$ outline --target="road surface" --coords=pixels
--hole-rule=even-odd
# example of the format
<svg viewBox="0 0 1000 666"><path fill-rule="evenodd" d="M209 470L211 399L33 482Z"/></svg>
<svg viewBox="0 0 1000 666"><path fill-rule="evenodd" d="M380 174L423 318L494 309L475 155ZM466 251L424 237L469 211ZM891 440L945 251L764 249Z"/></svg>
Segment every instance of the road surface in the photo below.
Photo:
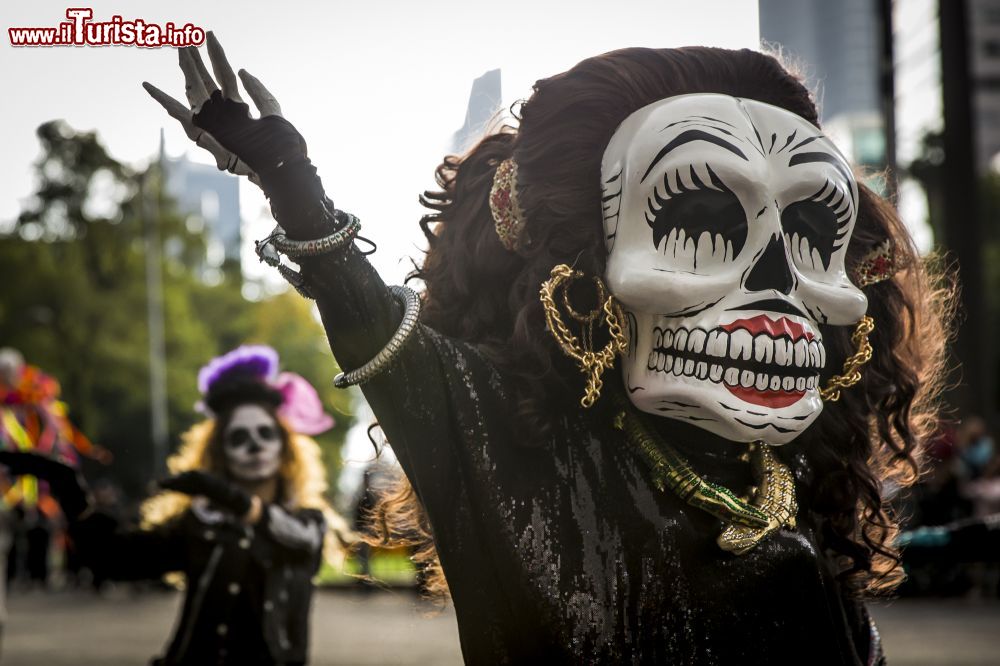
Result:
<svg viewBox="0 0 1000 666"><path fill-rule="evenodd" d="M3 638L3 666L132 666L145 663L162 648L172 628L179 596L168 592L145 592L135 596L122 589L104 597L76 592L14 594L9 600L9 618ZM367 595L352 591L334 590L318 592L313 616L312 665L461 665L454 614L450 607L443 610L421 604L408 592L377 591ZM1000 664L1000 601L903 600L871 607L880 627L891 666L963 666Z"/></svg>

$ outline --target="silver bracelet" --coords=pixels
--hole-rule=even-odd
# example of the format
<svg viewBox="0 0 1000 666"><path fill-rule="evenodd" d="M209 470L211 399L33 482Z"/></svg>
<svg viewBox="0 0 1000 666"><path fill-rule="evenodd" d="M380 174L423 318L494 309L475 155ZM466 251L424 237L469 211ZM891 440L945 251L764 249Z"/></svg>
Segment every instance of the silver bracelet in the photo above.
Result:
<svg viewBox="0 0 1000 666"><path fill-rule="evenodd" d="M338 388L346 388L350 386L367 382L375 377L391 365L416 327L421 306L420 298L416 292L408 287L395 285L389 287L393 296L404 305L404 313L398 328L385 346L377 353L375 357L360 367L345 373L341 372L334 378L334 385Z"/></svg>
<svg viewBox="0 0 1000 666"><path fill-rule="evenodd" d="M333 233L323 238L306 241L289 240L284 230L278 223L266 238L255 242L255 251L260 261L277 269L284 279L290 283L301 296L311 299L314 297L301 274L282 263L280 253L286 254L291 260L306 256L314 256L335 251L350 246L353 240L359 236L360 220L352 214L335 209L329 199L324 199L321 205L322 215L331 222L340 222L341 226ZM374 243L365 239L359 239L365 241L374 247Z"/></svg>
<svg viewBox="0 0 1000 666"><path fill-rule="evenodd" d="M341 211L336 211L346 218L346 223L336 231L327 236L313 240L301 241L289 239L283 230L279 227L274 230L269 239L277 251L292 259L308 256L314 256L339 250L353 241L360 229L361 225L359 219L352 214Z"/></svg>

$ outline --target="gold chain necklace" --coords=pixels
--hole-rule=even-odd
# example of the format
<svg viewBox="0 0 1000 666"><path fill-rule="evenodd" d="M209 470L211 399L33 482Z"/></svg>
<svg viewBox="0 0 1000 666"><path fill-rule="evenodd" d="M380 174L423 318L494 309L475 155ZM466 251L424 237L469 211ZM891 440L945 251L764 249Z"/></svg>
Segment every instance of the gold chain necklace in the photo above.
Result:
<svg viewBox="0 0 1000 666"><path fill-rule="evenodd" d="M797 509L793 476L789 468L779 460L768 445L758 442L749 445L748 455L757 487L751 489L751 500L743 499L727 488L707 481L694 472L687 461L671 446L654 435L630 406L621 406L615 421L615 427L625 432L627 441L652 468L654 485L662 492L669 488L689 504L721 519L726 525L716 542L721 549L739 555L745 554L765 538L782 527L794 529Z"/></svg>

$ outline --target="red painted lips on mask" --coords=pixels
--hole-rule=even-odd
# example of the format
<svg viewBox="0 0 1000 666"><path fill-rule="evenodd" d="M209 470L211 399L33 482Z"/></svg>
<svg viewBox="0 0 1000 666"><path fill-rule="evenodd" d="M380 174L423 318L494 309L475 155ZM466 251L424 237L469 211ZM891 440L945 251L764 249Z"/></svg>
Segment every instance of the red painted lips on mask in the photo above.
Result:
<svg viewBox="0 0 1000 666"><path fill-rule="evenodd" d="M748 319L739 319L720 327L729 333L739 329L744 329L754 336L765 333L774 338L789 337L793 342L803 338L807 341L812 341L815 336L799 323L784 317L774 320L762 314ZM729 392L744 402L775 409L786 407L796 403L805 396L806 390L757 390L756 388L725 384Z"/></svg>
<svg viewBox="0 0 1000 666"><path fill-rule="evenodd" d="M743 328L755 336L761 333L766 333L773 337L788 336L793 342L801 338L811 341L815 336L810 332L805 330L804 325L781 316L776 322L766 315L762 314L748 319L738 319L729 324L719 327L728 332Z"/></svg>

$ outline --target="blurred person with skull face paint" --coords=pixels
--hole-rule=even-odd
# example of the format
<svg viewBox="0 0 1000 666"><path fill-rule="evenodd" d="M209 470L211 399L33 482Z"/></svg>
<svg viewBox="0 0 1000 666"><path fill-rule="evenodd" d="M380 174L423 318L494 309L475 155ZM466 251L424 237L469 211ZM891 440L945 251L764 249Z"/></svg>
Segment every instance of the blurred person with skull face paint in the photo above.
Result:
<svg viewBox="0 0 1000 666"><path fill-rule="evenodd" d="M54 460L28 454L0 452L0 461L16 474L31 473L48 480L71 522L70 532L83 560L102 578L121 580L153 579L181 574L187 588L180 618L165 655L155 664L301 664L307 662L308 622L314 577L324 556L333 559L351 538L345 525L322 498L327 485L318 447L308 435L321 433L334 425L314 389L304 378L289 372L278 373L278 354L267 346L244 346L215 359L202 369L197 380L204 400L198 407L210 417L185 433L182 446L167 463L173 475L158 483L164 492L144 502L142 529L122 529L115 519L94 509L85 483L71 469Z"/></svg>
<svg viewBox="0 0 1000 666"><path fill-rule="evenodd" d="M258 244L258 254L318 305L334 354L346 369L337 385L360 384L410 481L385 503L380 522L387 536L422 530L432 541L455 606L464 656L469 663L763 663L868 664L882 660L879 639L863 605L862 595L892 588L899 578L894 521L882 504L882 483L910 484L917 475L917 447L933 423L949 293L919 258L891 205L856 181L848 162L819 128L815 104L803 84L768 54L707 48L625 49L590 58L561 74L537 82L515 126L489 135L462 157L447 157L435 172L442 191L424 193L427 256L417 273L427 287L424 295L382 283L355 242L360 224L329 201L301 138L266 87L244 70L238 74L261 116L251 115L220 44L208 34L212 76L195 48L179 52L188 105L145 83L146 89L219 164L263 187L279 226ZM300 265L297 272L280 260L282 253Z"/></svg>

